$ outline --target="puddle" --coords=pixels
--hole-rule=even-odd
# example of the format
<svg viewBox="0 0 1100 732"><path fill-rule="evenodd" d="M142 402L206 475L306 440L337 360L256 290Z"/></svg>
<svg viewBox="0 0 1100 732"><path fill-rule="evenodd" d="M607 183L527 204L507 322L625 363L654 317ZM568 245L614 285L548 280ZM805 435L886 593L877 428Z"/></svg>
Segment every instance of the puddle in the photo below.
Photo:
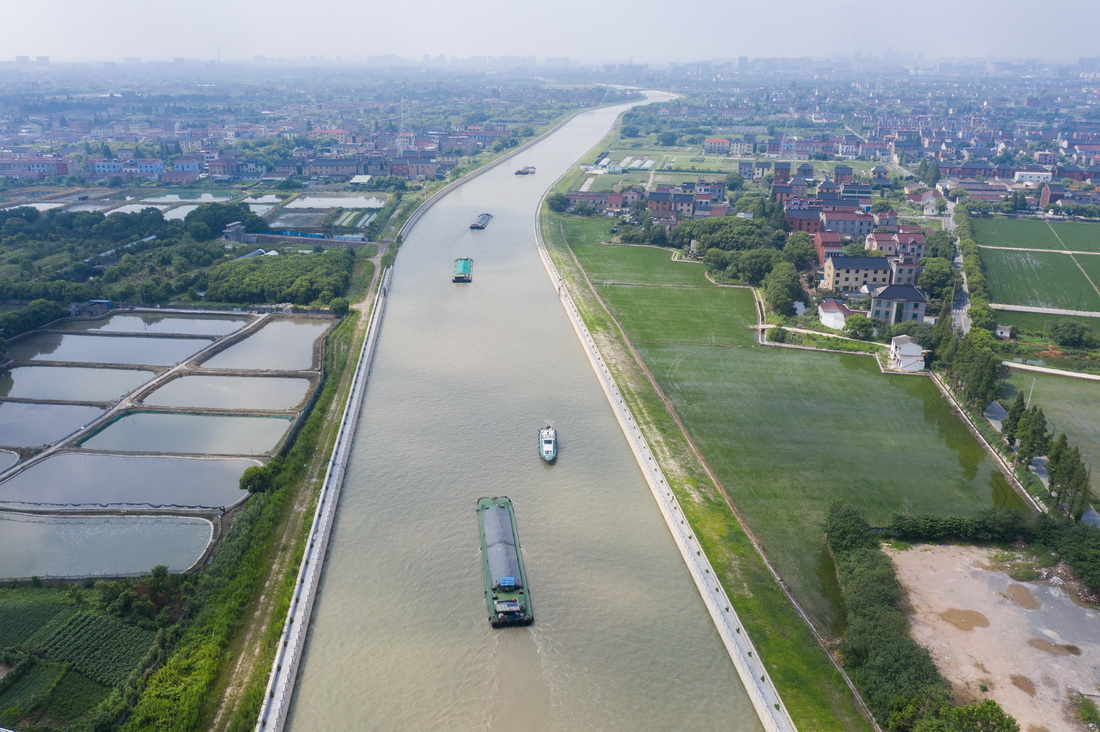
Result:
<svg viewBox="0 0 1100 732"><path fill-rule="evenodd" d="M1033 638L1028 640L1028 645L1033 648L1057 655L1061 656L1076 655L1080 655L1081 651L1075 646L1058 645L1039 638Z"/></svg>
<svg viewBox="0 0 1100 732"><path fill-rule="evenodd" d="M987 618L981 613L976 611L952 608L937 614L942 618L956 627L961 630L970 630L976 627L989 627L990 624Z"/></svg>
<svg viewBox="0 0 1100 732"><path fill-rule="evenodd" d="M1018 604L1023 607L1030 610L1035 610L1040 608L1042 603L1029 589L1022 585L1016 584L1010 584L1006 591L1009 597Z"/></svg>
<svg viewBox="0 0 1100 732"><path fill-rule="evenodd" d="M1012 674L1009 678L1014 686L1031 696L1035 696L1035 687L1033 682L1026 677L1016 674Z"/></svg>

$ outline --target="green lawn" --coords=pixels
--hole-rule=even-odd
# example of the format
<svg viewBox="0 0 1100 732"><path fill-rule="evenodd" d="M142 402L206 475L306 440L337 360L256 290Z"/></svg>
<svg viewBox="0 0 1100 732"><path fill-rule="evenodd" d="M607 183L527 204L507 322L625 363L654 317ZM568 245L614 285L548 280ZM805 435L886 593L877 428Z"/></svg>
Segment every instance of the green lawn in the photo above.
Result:
<svg viewBox="0 0 1100 732"><path fill-rule="evenodd" d="M1049 326L1062 320L1067 320L1084 325L1092 330L1094 334L1100 335L1100 318L1096 318L1081 316L1052 315L1039 313L1024 312L998 310L995 312L997 324L1014 325L1023 330L1027 330L1037 333L1048 332Z"/></svg>
<svg viewBox="0 0 1100 732"><path fill-rule="evenodd" d="M1100 295L1074 262L1070 255L1051 252L1015 252L1004 250L982 249L981 257L992 301L1007 304L1079 310L1100 311ZM1086 255L1078 255L1079 260Z"/></svg>
<svg viewBox="0 0 1100 732"><path fill-rule="evenodd" d="M1023 506L992 462L927 378L882 375L870 357L765 348L721 348L677 345L641 344L638 349L713 470L800 602L819 623L837 629L840 609L831 597L831 567L824 553L824 540L820 526L830 501L843 499L864 511L873 523L884 524L892 512L903 508L938 513L965 513L995 505Z"/></svg>
<svg viewBox="0 0 1100 732"><path fill-rule="evenodd" d="M1022 390L1026 397L1030 391L1033 404L1041 407L1048 420L1048 426L1057 433L1065 433L1072 443L1080 448L1086 465L1092 463L1091 483L1094 493L1100 494L1100 382L1089 381L1059 376L1025 372L1013 370L1006 381L1002 393L1002 402L1007 404L1016 397L1017 390Z"/></svg>

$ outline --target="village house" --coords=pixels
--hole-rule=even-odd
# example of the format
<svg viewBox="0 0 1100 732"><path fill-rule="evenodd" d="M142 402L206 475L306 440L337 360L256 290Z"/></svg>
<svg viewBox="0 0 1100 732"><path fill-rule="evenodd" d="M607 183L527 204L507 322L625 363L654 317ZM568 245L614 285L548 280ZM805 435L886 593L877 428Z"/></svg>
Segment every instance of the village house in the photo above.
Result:
<svg viewBox="0 0 1100 732"><path fill-rule="evenodd" d="M827 299L818 305L818 309L819 321L827 327L842 331L847 317L853 314L851 310L845 306L842 302L832 299Z"/></svg>
<svg viewBox="0 0 1100 732"><path fill-rule="evenodd" d="M890 278L889 262L883 257L862 257L835 256L824 259L824 278L822 282L824 289L840 291L857 291L863 287L880 287L889 284Z"/></svg>
<svg viewBox="0 0 1100 732"><path fill-rule="evenodd" d="M841 235L835 232L822 232L818 231L813 237L814 248L817 253L819 264L824 267L826 258L843 255L843 241Z"/></svg>
<svg viewBox="0 0 1100 732"><path fill-rule="evenodd" d="M912 321L923 323L927 303L927 299L920 289L912 285L891 284L877 289L873 292L870 313L871 318L883 321L891 325L905 321Z"/></svg>
<svg viewBox="0 0 1100 732"><path fill-rule="evenodd" d="M891 340L888 360L891 367L898 370L914 372L924 370L925 366L923 355L924 351L919 344L907 335L894 336Z"/></svg>

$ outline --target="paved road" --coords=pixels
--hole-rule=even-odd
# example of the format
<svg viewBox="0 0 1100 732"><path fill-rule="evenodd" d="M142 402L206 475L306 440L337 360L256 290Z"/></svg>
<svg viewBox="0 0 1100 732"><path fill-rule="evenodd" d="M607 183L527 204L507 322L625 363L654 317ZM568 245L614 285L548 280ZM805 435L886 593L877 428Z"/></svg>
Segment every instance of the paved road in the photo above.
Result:
<svg viewBox="0 0 1100 732"><path fill-rule="evenodd" d="M1092 311L1085 311L1044 307L1015 305L998 303L991 303L990 305L993 309L998 310L1022 312L1029 312L1046 314L1076 316L1093 317L1100 318L1100 312Z"/></svg>

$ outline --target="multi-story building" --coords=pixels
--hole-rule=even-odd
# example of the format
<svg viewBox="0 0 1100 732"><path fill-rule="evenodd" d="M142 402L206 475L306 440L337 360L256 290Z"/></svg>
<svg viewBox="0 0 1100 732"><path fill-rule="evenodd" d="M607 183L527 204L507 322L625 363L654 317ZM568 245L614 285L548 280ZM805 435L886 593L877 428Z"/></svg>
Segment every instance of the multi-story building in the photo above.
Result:
<svg viewBox="0 0 1100 732"><path fill-rule="evenodd" d="M890 284L890 265L885 257L860 257L834 256L824 259L824 277L822 285L825 289L840 291L856 291L865 286L872 288Z"/></svg>

